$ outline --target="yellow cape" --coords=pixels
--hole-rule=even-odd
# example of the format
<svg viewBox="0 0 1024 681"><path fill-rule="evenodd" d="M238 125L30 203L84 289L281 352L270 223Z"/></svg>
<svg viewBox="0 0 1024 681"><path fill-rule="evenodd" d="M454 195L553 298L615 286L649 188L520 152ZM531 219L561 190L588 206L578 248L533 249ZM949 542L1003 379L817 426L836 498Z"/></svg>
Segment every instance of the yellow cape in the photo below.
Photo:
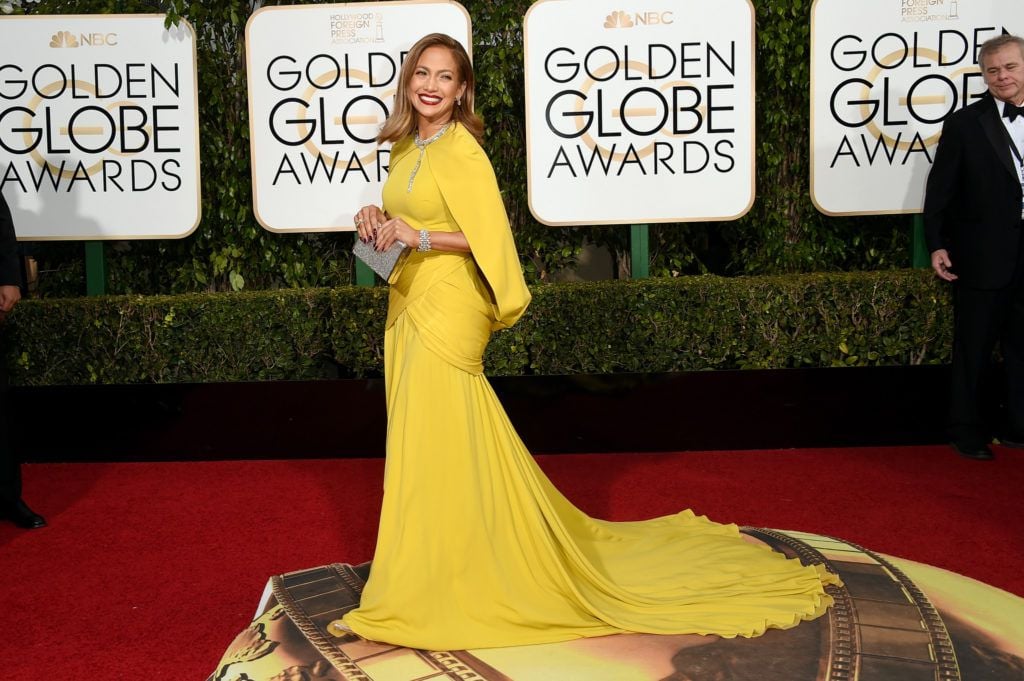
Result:
<svg viewBox="0 0 1024 681"><path fill-rule="evenodd" d="M449 131L427 147L431 169L445 204L459 228L466 236L474 259L492 293L496 319L493 326L495 330L512 326L523 314L532 297L525 282L508 219L494 172L488 157L474 137L462 126L456 123ZM391 152L391 165L416 148L411 138L405 138L394 145Z"/></svg>

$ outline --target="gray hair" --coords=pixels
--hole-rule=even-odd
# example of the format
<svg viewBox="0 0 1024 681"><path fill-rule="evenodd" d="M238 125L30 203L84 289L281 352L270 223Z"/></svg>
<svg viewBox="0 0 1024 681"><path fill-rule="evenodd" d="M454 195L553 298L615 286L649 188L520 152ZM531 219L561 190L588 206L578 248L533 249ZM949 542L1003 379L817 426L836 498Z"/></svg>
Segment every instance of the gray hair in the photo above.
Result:
<svg viewBox="0 0 1024 681"><path fill-rule="evenodd" d="M1014 35L1007 34L998 36L985 41L980 48L978 56L978 62L983 68L985 58L995 52L1008 45L1014 44L1019 48L1023 59L1024 57L1024 38Z"/></svg>

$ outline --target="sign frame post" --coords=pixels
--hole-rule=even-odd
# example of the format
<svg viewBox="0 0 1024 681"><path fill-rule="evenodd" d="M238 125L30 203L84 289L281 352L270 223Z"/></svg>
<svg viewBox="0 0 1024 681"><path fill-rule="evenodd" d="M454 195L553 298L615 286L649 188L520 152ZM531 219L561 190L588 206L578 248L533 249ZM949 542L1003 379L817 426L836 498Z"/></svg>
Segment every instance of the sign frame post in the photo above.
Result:
<svg viewBox="0 0 1024 681"><path fill-rule="evenodd" d="M645 224L635 224L630 226L631 234L631 279L644 279L649 277L649 226Z"/></svg>
<svg viewBox="0 0 1024 681"><path fill-rule="evenodd" d="M104 243L100 241L86 241L85 249L86 296L101 296L107 294L107 270L104 251Z"/></svg>
<svg viewBox="0 0 1024 681"><path fill-rule="evenodd" d="M353 273L356 286L363 287L373 287L375 284L375 273L371 268L358 257L353 256L354 267L353 268ZM358 232L354 232L354 242L358 240Z"/></svg>
<svg viewBox="0 0 1024 681"><path fill-rule="evenodd" d="M925 238L923 214L914 214L912 222L911 257L912 267L926 269L931 266L930 254L928 250Z"/></svg>

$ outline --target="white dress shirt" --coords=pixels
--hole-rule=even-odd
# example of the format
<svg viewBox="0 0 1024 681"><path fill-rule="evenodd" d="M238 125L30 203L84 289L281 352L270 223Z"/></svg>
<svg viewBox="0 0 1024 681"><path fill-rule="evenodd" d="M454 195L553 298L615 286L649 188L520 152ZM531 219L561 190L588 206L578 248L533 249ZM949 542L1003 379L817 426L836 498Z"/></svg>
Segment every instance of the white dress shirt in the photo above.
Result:
<svg viewBox="0 0 1024 681"><path fill-rule="evenodd" d="M1017 150L1017 154L1011 154L1014 158L1014 164L1017 170L1022 187L1022 192L1024 192L1024 116L1019 115L1011 122L1009 118L1002 115L1005 103L999 102L999 111L1002 122L1006 128ZM1024 202L1022 202L1021 217L1024 221Z"/></svg>

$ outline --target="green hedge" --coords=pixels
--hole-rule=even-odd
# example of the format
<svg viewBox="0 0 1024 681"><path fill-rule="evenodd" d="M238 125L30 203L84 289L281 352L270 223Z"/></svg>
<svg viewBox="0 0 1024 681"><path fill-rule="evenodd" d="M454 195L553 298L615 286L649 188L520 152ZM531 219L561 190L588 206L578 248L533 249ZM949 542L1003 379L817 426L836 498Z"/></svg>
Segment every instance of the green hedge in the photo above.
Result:
<svg viewBox="0 0 1024 681"><path fill-rule="evenodd" d="M186 17L197 31L203 212L200 228L187 239L117 242L106 249L111 293L161 294L238 289L332 286L351 284L350 234L273 235L259 227L252 214L243 30L254 5L248 0L40 0L17 3L16 12L72 14L168 11ZM666 277L710 272L724 275L895 268L910 265L910 220L905 216L826 217L815 210L809 198L809 36L811 0L754 0L757 68L757 199L751 213L736 222L650 226L650 271L653 276ZM603 245L615 255L615 270L622 278L629 275L629 230L625 227L550 228L535 222L527 209L522 22L532 0L462 0L473 21L475 62L479 77L478 108L488 125L485 143L503 188L527 278L532 282L551 281L561 269L575 265L585 242ZM84 254L80 243L43 242L32 246L41 268L40 291L51 298L84 294ZM308 3L268 0L263 5Z"/></svg>
<svg viewBox="0 0 1024 681"><path fill-rule="evenodd" d="M948 362L951 343L951 311L948 291L929 272L902 270L859 274L846 273L724 278L714 276L534 286L534 303L519 325L495 335L486 357L487 372L492 375L653 372L717 369L898 365ZM378 376L381 372L386 288L339 288L143 297L133 296L22 301L6 323L2 343L14 382L29 385L228 381Z"/></svg>

